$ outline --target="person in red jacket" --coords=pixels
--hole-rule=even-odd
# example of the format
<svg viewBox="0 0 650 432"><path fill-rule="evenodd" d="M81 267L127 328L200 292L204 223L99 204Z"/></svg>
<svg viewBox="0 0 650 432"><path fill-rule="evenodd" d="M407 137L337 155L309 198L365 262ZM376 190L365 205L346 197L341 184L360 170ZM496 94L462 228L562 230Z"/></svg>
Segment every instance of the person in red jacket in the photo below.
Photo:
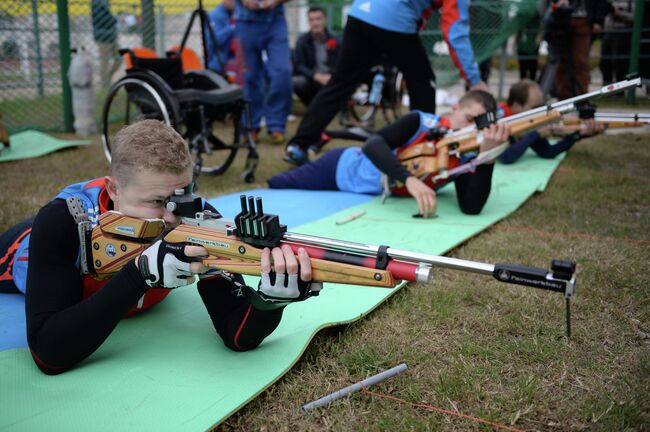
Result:
<svg viewBox="0 0 650 432"><path fill-rule="evenodd" d="M26 296L27 339L34 362L45 374L59 374L74 367L93 353L110 335L122 318L147 310L164 299L172 288L190 285L199 277L197 288L218 334L229 348L239 351L255 348L276 328L288 303L305 299L322 285L311 281L311 265L307 253L302 249L296 257L289 247L262 250L261 267L262 281L257 288L247 287L241 275L222 273L209 273L200 260L208 254L203 247L169 243L159 238L109 279L99 280L82 271L78 223L85 221L96 227L99 215L111 209L132 217L162 219L169 228L179 224L178 218L165 207L166 199L192 183L192 160L184 140L173 128L154 120L145 120L126 127L118 133L108 176L68 186L48 204L41 208L36 217L18 224L0 236L0 292L24 292ZM208 203L203 207L219 215Z"/></svg>

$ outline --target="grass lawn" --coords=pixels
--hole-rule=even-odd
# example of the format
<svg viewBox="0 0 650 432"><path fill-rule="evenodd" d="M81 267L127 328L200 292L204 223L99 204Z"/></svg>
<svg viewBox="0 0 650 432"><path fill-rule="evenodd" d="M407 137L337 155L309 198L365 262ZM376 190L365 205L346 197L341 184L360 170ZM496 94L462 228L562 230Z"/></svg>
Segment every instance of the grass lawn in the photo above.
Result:
<svg viewBox="0 0 650 432"><path fill-rule="evenodd" d="M552 257L578 261L578 291L572 305L573 338L564 338L563 297L549 292L501 284L481 276L445 270L436 270L434 283L408 285L368 317L356 323L319 333L296 366L283 378L218 428L222 430L329 430L346 431L369 430L493 430L475 422L360 393L304 415L300 405L404 361L410 370L371 389L378 393L479 417L518 429L562 431L569 430L650 430L650 136L628 134L599 137L577 143L555 174L545 192L533 197L515 214L449 253L456 257L487 262L508 262L547 267ZM94 145L62 151L41 158L0 165L0 197L5 204L0 208L0 231L34 213L66 184L105 174L107 166L96 138ZM281 160L282 148L262 143L258 182L249 186L238 179L244 162L243 154L223 177L200 177L200 192L206 197L265 185L264 180L287 166Z"/></svg>

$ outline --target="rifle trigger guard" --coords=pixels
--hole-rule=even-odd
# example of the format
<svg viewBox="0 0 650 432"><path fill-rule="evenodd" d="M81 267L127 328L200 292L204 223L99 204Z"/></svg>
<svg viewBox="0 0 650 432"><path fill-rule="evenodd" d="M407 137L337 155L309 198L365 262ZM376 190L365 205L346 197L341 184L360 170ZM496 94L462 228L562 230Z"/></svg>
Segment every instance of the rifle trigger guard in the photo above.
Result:
<svg viewBox="0 0 650 432"><path fill-rule="evenodd" d="M375 268L377 269L384 270L387 268L389 257L387 253L389 246L381 245L378 249Z"/></svg>

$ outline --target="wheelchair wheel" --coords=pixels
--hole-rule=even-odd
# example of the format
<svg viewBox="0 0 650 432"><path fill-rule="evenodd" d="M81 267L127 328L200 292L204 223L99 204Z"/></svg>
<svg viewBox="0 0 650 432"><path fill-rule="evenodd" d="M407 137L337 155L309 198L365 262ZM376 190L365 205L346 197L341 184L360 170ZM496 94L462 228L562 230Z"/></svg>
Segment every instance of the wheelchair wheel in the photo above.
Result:
<svg viewBox="0 0 650 432"><path fill-rule="evenodd" d="M372 123L378 107L378 104L372 104L369 102L370 90L369 86L364 83L357 88L348 102L348 106L347 109L349 117L348 119L357 125L368 125Z"/></svg>
<svg viewBox="0 0 650 432"><path fill-rule="evenodd" d="M393 77L388 84L385 91L385 96L383 100L383 110L386 121L390 123L398 119L409 110L408 106L403 105L404 96L408 94L406 86L406 83L403 78L403 74L395 68Z"/></svg>
<svg viewBox="0 0 650 432"><path fill-rule="evenodd" d="M233 162L239 149L249 147L240 142L240 128L237 120L233 122L219 121L212 123L211 132L207 137L207 142L203 141L203 146L200 150L200 155L202 160L201 173L214 176L223 174ZM201 145L201 143L195 143L191 148L196 156L199 151L197 145Z"/></svg>
<svg viewBox="0 0 650 432"><path fill-rule="evenodd" d="M114 135L125 126L144 119L153 119L161 121L173 127L178 124L178 119L173 110L169 108L169 102L165 100L165 96L149 83L138 78L125 77L114 84L111 88L105 101L102 116L102 140L104 153L110 163L111 153L114 147Z"/></svg>

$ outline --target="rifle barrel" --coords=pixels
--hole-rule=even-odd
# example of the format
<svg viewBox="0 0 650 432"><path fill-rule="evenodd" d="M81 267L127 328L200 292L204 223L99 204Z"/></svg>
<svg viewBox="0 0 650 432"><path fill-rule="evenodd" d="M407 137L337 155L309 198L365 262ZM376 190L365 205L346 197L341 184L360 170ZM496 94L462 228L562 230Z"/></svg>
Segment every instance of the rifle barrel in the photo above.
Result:
<svg viewBox="0 0 650 432"><path fill-rule="evenodd" d="M388 257L398 261L410 263L416 265L424 265L461 270L482 274L492 275L495 265L459 259L401 250L388 247L386 252ZM380 251L380 247L372 245L365 244L294 233L285 233L283 239L288 242L308 246L318 246L342 252L346 252L361 255L376 257Z"/></svg>
<svg viewBox="0 0 650 432"><path fill-rule="evenodd" d="M597 112L595 115L595 119L599 121L624 121L635 122L650 123L650 113L617 113Z"/></svg>
<svg viewBox="0 0 650 432"><path fill-rule="evenodd" d="M642 85L642 78L635 78L630 80L626 80L604 86L599 89L592 92L559 101L517 114L502 118L498 120L499 123L508 122L535 115L552 110L557 110L564 113L575 109L575 104L584 101L597 97L620 92L632 87L638 87ZM447 136L475 131L477 126L473 125L450 133Z"/></svg>

